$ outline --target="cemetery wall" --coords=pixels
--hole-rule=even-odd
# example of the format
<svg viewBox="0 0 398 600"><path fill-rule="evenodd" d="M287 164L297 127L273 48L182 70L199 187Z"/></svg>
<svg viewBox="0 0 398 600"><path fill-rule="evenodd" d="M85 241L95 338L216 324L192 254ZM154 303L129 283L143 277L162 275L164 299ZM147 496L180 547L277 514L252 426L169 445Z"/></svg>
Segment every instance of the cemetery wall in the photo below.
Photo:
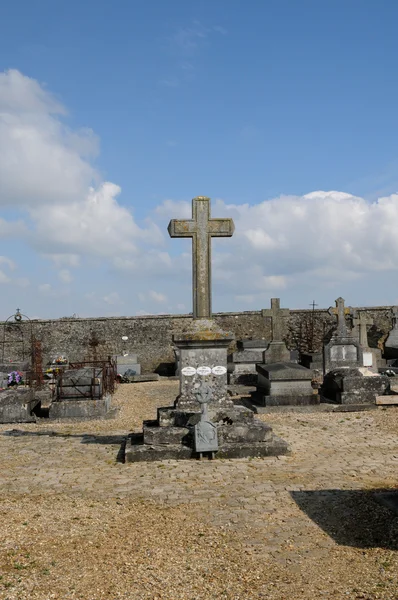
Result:
<svg viewBox="0 0 398 600"><path fill-rule="evenodd" d="M172 336L188 329L192 319L190 315L161 315L155 316L95 318L65 318L54 320L36 320L31 322L34 338L42 342L43 361L45 365L57 355L63 354L71 360L89 360L105 358L109 355L121 354L123 345L122 336L128 336L126 347L130 353L136 352L144 372L157 371L164 374L171 374L174 360ZM335 318L329 315L326 309L322 310L292 310L286 322L286 342L290 349L321 351L323 339L329 340L335 326ZM249 338L271 340L271 320L262 316L260 310L236 313L221 313L213 315L216 321L224 330L233 332L236 339L245 339ZM24 322L20 324L1 324L0 335L4 342L4 358L18 360L22 358L22 349L29 350L30 323ZM381 347L393 325L389 307L357 308L364 311L374 319L374 324L369 330L368 337L370 345L374 347ZM233 343L230 348L231 353L235 348Z"/></svg>

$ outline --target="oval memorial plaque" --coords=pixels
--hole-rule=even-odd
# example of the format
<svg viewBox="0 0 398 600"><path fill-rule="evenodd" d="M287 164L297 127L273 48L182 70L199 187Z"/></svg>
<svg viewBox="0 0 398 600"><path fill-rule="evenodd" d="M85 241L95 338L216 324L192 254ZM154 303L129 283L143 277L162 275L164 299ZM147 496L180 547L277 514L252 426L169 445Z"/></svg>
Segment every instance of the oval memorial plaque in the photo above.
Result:
<svg viewBox="0 0 398 600"><path fill-rule="evenodd" d="M196 373L203 376L208 375L212 372L211 368L206 366L201 366L196 369Z"/></svg>
<svg viewBox="0 0 398 600"><path fill-rule="evenodd" d="M214 375L218 375L218 376L226 374L227 370L226 367L222 366L215 366L211 370Z"/></svg>
<svg viewBox="0 0 398 600"><path fill-rule="evenodd" d="M194 367L188 366L186 367L184 367L181 371L182 375L187 376L192 376L196 374L196 370Z"/></svg>

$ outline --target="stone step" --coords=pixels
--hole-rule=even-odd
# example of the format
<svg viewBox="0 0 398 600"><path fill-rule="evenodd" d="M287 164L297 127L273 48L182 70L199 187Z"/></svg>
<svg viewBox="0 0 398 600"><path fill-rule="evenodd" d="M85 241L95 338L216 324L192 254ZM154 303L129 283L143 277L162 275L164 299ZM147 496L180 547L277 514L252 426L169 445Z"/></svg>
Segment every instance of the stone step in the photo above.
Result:
<svg viewBox="0 0 398 600"><path fill-rule="evenodd" d="M144 444L153 445L165 445L176 444L191 445L192 441L192 433L190 429L186 427L160 427L157 421L144 421L143 428L143 436Z"/></svg>
<svg viewBox="0 0 398 600"><path fill-rule="evenodd" d="M152 382L161 380L159 374L155 373L151 373L147 374L139 374L130 376L124 375L123 378L124 379L123 383L131 383Z"/></svg>
<svg viewBox="0 0 398 600"><path fill-rule="evenodd" d="M397 405L398 407L398 395L386 395L382 396L376 396L376 405Z"/></svg>
<svg viewBox="0 0 398 600"><path fill-rule="evenodd" d="M198 458L198 454L190 447L177 444L173 445L158 446L132 443L130 439L126 444L125 457L125 462L158 461L174 459L175 460L185 460ZM221 444L219 449L215 454L215 459L219 458L238 458L276 456L287 454L290 450L287 443L277 436L273 436L270 440L265 442L251 443Z"/></svg>

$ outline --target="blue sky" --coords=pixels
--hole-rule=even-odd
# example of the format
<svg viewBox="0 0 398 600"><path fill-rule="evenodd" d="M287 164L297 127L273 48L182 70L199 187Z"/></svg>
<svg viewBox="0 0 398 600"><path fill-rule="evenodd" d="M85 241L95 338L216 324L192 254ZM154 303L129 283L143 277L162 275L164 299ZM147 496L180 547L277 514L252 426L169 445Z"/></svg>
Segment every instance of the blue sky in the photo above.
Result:
<svg viewBox="0 0 398 600"><path fill-rule="evenodd" d="M398 303L396 275L398 212L397 87L396 2L359 0L324 2L303 0L192 2L181 1L57 2L4 2L0 27L0 149L1 262L2 316L6 317L20 304L28 316L53 317L77 314L84 316L191 311L190 243L167 239L167 220L190 213L187 203L196 194L213 197L213 216L234 216L236 236L214 243L214 310L251 310L268 306L270 296L281 296L283 306L306 307L314 297L321 306L329 306L341 294L353 305ZM103 182L113 183L101 196ZM93 202L103 207L92 215Z"/></svg>

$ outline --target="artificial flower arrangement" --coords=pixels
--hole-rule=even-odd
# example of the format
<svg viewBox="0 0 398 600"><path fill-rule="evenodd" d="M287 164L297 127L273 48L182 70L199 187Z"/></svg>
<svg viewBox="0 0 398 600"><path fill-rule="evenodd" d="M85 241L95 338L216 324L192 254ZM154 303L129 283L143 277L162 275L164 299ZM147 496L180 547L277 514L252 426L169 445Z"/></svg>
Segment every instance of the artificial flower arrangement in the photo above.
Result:
<svg viewBox="0 0 398 600"><path fill-rule="evenodd" d="M8 382L7 380L8 387L13 386L19 385L23 385L24 384L23 380L23 376L21 372L19 371L13 371L8 374Z"/></svg>
<svg viewBox="0 0 398 600"><path fill-rule="evenodd" d="M55 358L52 362L52 364L63 365L67 364L68 362L67 358L63 355L59 355L59 356Z"/></svg>

